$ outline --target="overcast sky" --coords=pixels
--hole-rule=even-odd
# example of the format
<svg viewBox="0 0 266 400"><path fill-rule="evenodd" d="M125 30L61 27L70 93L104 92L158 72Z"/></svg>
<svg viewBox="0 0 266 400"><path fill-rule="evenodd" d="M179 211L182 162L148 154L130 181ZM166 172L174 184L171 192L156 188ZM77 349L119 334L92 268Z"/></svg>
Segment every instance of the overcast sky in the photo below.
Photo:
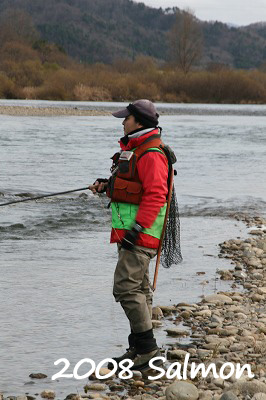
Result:
<svg viewBox="0 0 266 400"><path fill-rule="evenodd" d="M216 20L228 23L233 23L239 25L247 25L255 22L266 21L266 0L133 0L135 1L144 3L149 6L157 8L162 7L162 8L173 7L175 6L181 9L188 8L188 7L192 9L197 17L202 20Z"/></svg>

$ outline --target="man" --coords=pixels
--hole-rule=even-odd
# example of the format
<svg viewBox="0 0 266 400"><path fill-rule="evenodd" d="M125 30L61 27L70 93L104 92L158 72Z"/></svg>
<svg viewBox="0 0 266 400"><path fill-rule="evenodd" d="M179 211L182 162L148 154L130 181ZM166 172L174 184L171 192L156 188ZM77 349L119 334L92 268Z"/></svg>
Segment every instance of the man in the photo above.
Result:
<svg viewBox="0 0 266 400"><path fill-rule="evenodd" d="M93 192L104 192L107 188L107 195L111 198L112 222L111 243L117 243L118 249L118 262L115 271L113 293L116 301L121 303L130 324L131 332L128 338L129 348L123 356L113 359L118 362L127 358L133 359L134 364L132 369L142 371L146 369L150 360L160 354L153 332L151 319L152 313L152 292L149 281L149 262L157 253L165 216L168 190L168 159L161 146L161 130L158 126L158 114L152 102L142 99L134 102L122 110L112 113L115 118L123 118L124 136L120 140L121 151L113 156L113 173L107 184L106 179L97 179Z"/></svg>

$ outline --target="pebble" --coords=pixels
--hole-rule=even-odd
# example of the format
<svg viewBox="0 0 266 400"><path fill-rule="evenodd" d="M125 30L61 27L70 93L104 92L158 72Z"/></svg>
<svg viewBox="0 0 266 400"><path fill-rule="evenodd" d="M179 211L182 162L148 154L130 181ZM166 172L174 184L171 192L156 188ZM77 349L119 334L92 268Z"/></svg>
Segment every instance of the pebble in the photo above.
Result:
<svg viewBox="0 0 266 400"><path fill-rule="evenodd" d="M258 288L258 294L262 295L266 295L266 287L262 287Z"/></svg>
<svg viewBox="0 0 266 400"><path fill-rule="evenodd" d="M262 393L266 394L266 384L257 380L251 380L253 381L245 382L238 382L234 383L230 390L239 394L243 394L251 396L255 395L257 393Z"/></svg>
<svg viewBox="0 0 266 400"><path fill-rule="evenodd" d="M170 360L180 359L184 359L185 357L188 353L186 351L182 350L169 350L167 354L167 358Z"/></svg>
<svg viewBox="0 0 266 400"><path fill-rule="evenodd" d="M212 391L206 390L203 391L205 392L200 393L199 398L199 400L212 400L213 396L212 395Z"/></svg>
<svg viewBox="0 0 266 400"><path fill-rule="evenodd" d="M152 318L153 320L157 320L162 319L164 314L163 313L163 312L160 307L153 307L152 310Z"/></svg>
<svg viewBox="0 0 266 400"><path fill-rule="evenodd" d="M212 314L212 311L210 310L203 310L195 312L194 311L194 316L200 316L210 318Z"/></svg>
<svg viewBox="0 0 266 400"><path fill-rule="evenodd" d="M84 388L85 392L89 390L102 391L106 390L107 389L107 385L105 384L95 383L91 383L93 384L87 384Z"/></svg>
<svg viewBox="0 0 266 400"><path fill-rule="evenodd" d="M139 371L132 371L133 375L133 379L136 379L137 380L142 378L142 373Z"/></svg>
<svg viewBox="0 0 266 400"><path fill-rule="evenodd" d="M246 278L247 280L247 274L245 272L241 271L237 271L233 273L233 276L236 278L245 280Z"/></svg>
<svg viewBox="0 0 266 400"><path fill-rule="evenodd" d="M264 393L256 393L252 398L252 400L266 400L266 394Z"/></svg>
<svg viewBox="0 0 266 400"><path fill-rule="evenodd" d="M163 315L167 315L171 314L176 311L176 307L174 306L161 306L158 308L160 308L163 314Z"/></svg>
<svg viewBox="0 0 266 400"><path fill-rule="evenodd" d="M170 336L189 336L189 332L185 330L183 330L176 328L169 328L171 329L166 329L167 334Z"/></svg>
<svg viewBox="0 0 266 400"><path fill-rule="evenodd" d="M135 382L131 384L134 386L141 387L144 387L144 382L142 381L134 381Z"/></svg>
<svg viewBox="0 0 266 400"><path fill-rule="evenodd" d="M194 314L189 310L185 311L183 311L178 315L184 319L188 319Z"/></svg>
<svg viewBox="0 0 266 400"><path fill-rule="evenodd" d="M227 304L231 304L233 303L232 299L228 296L221 294L211 294L213 295L209 295L205 297L204 298L204 302L209 303L220 304L218 303Z"/></svg>
<svg viewBox="0 0 266 400"><path fill-rule="evenodd" d="M102 377L108 375L111 371L110 369L103 367L99 369L99 375ZM97 379L95 373L92 373L89 378L89 380L95 380ZM106 380L102 378L100 379L104 381ZM109 378L111 377L107 378L106 379L111 379Z"/></svg>
<svg viewBox="0 0 266 400"><path fill-rule="evenodd" d="M221 396L220 400L238 400L238 397L232 392L229 391L225 393Z"/></svg>
<svg viewBox="0 0 266 400"><path fill-rule="evenodd" d="M181 382L174 383L167 387L165 394L166 394L166 400L197 400L199 397L199 393L197 387L193 384L187 382L179 381Z"/></svg>
<svg viewBox="0 0 266 400"><path fill-rule="evenodd" d="M50 399L54 399L56 394L55 393L54 391L50 390L43 390L45 391L41 392L41 394L40 394L42 398Z"/></svg>

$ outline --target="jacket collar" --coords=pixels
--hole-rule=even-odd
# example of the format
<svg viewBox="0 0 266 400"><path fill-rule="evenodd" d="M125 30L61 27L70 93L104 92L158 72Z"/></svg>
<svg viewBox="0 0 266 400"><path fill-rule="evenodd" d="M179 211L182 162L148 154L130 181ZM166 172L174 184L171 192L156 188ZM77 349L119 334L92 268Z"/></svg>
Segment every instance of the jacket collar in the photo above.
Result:
<svg viewBox="0 0 266 400"><path fill-rule="evenodd" d="M158 134L158 137L160 137L160 133L161 133L159 128L146 128L148 129L143 129L139 130L139 129L121 138L119 142L122 150L131 150L136 147L137 147L143 143L146 139L153 135Z"/></svg>

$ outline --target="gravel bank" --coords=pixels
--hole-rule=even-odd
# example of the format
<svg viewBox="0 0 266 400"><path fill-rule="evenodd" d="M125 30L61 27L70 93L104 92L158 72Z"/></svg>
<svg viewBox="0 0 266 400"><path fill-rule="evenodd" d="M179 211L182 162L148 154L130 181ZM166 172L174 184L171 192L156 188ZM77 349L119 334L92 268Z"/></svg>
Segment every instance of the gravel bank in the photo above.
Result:
<svg viewBox="0 0 266 400"><path fill-rule="evenodd" d="M16 106L0 106L0 114L15 116L56 116L103 116L112 114L108 111L98 110L87 110L75 108L70 108L48 107L38 107Z"/></svg>
<svg viewBox="0 0 266 400"><path fill-rule="evenodd" d="M8 103L0 99L0 114L16 116L98 116L111 115L112 112L124 107L125 105L113 103L108 104L107 102L101 105L97 104L83 104L79 102L69 104L69 102L51 102L51 105L40 102L37 104L24 105L27 101L23 104L19 100L16 106L14 103ZM191 115L204 116L208 115L213 116L228 116L232 115L241 116L266 116L266 105L261 105L254 106L250 105L216 105L210 104L206 105L202 104L177 104L173 105L164 103L157 103L157 108L160 115Z"/></svg>

